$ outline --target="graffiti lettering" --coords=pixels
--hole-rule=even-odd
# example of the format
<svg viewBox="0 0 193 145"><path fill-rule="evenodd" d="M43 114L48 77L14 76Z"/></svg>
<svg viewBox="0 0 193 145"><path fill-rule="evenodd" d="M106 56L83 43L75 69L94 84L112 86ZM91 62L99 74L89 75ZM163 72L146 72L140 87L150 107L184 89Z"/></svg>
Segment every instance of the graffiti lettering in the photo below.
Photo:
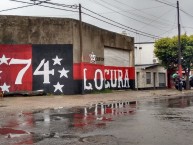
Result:
<svg viewBox="0 0 193 145"><path fill-rule="evenodd" d="M48 60L45 64L45 59L43 59L40 63L39 65L34 72L34 75L43 75L44 77L44 82L42 83L47 84L51 83L50 82L49 75L51 75L49 74L54 75L54 69L50 70L49 69L49 62ZM44 69L43 71L40 71L41 67L45 68Z"/></svg>
<svg viewBox="0 0 193 145"><path fill-rule="evenodd" d="M113 70L105 69L103 75L103 71L99 69L96 69L94 75L94 87L98 90L102 90L104 88L128 88L130 87L129 82L129 76L127 68L123 73L123 70ZM84 90L93 90L93 88L92 84L88 82L87 77L87 69L84 69ZM111 80L107 80L107 77L111 78L109 79Z"/></svg>
<svg viewBox="0 0 193 145"><path fill-rule="evenodd" d="M117 86L117 81L116 70L110 70L111 74L110 72L111 76L111 80L110 78L111 82L111 87L114 88Z"/></svg>
<svg viewBox="0 0 193 145"><path fill-rule="evenodd" d="M87 80L86 73L87 69L85 67L84 72L84 90L93 90L91 82L90 84L89 82L87 86Z"/></svg>
<svg viewBox="0 0 193 145"><path fill-rule="evenodd" d="M110 88L110 84L107 80L106 82L106 77L105 80L105 88ZM104 72L106 75L109 75L109 70L105 69Z"/></svg>
<svg viewBox="0 0 193 145"><path fill-rule="evenodd" d="M129 88L130 87L129 82L129 76L128 71L127 69L125 73L124 86L125 88Z"/></svg>
<svg viewBox="0 0 193 145"><path fill-rule="evenodd" d="M95 72L94 83L95 81L95 86L97 90L101 90L103 87L103 79L104 81L103 76L103 72L99 69L98 68ZM99 79L100 77L99 81L100 79L100 83L98 87L97 81L97 77L99 73Z"/></svg>
<svg viewBox="0 0 193 145"><path fill-rule="evenodd" d="M11 59L11 62L10 60L9 65L16 64L26 64L26 66L22 69L21 69L16 78L15 84L22 84L22 79L26 71L27 71L31 64L31 59L26 59L28 60L24 59L13 59L15 58Z"/></svg>

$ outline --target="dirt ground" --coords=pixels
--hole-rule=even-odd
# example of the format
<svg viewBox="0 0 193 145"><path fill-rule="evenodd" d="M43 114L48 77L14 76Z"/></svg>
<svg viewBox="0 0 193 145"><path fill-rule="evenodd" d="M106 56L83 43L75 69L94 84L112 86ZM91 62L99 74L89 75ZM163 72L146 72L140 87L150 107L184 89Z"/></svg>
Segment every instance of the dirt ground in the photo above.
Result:
<svg viewBox="0 0 193 145"><path fill-rule="evenodd" d="M104 102L119 101L135 101L158 98L165 98L172 97L189 95L193 95L193 90L185 90L181 92L177 90L173 89L165 89L163 90L145 90L135 91L131 90L123 91L114 91L111 93L96 94L76 95L70 95L50 96L39 96L23 97L19 96L15 97L8 97L0 98L0 116L1 116L6 113L10 112L31 111L40 109L51 108L69 107L82 106L95 104L100 102Z"/></svg>

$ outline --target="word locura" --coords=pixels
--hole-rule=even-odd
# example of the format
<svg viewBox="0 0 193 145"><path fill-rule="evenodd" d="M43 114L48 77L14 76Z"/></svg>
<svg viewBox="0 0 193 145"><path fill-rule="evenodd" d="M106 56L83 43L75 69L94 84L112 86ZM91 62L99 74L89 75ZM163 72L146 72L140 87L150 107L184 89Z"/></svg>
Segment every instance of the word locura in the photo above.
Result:
<svg viewBox="0 0 193 145"><path fill-rule="evenodd" d="M93 90L94 87L97 90L101 90L105 88L128 88L130 87L129 82L129 76L128 69L121 70L111 69L104 69L104 71L103 71L100 69L96 69L93 75L94 80L91 80L93 81L87 79L87 68L84 68L84 90ZM91 83L92 82L94 83Z"/></svg>

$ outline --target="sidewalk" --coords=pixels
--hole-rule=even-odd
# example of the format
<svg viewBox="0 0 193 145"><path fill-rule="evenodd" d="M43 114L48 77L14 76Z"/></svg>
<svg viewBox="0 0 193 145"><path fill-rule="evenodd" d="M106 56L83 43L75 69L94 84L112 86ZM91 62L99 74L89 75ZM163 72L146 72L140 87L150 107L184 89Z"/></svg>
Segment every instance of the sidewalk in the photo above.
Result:
<svg viewBox="0 0 193 145"><path fill-rule="evenodd" d="M53 96L49 96L17 97L6 97L2 99L0 97L0 113L1 115L5 113L12 112L31 111L39 109L51 108L68 107L82 106L95 104L101 102L123 101L129 101L150 100L156 98L167 98L181 96L192 95L193 97L193 90L184 90L181 92L175 89L166 89L162 90L145 90L135 91L131 90L123 91L113 91L113 93L96 94L76 95Z"/></svg>

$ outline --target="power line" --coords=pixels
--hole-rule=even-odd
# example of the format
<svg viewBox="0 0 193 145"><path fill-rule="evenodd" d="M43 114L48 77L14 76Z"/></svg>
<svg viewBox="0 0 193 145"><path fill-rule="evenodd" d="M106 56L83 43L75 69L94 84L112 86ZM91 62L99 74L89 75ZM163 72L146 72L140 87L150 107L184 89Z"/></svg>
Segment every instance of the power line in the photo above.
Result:
<svg viewBox="0 0 193 145"><path fill-rule="evenodd" d="M180 10L180 11L189 16L193 18L193 15L192 15L189 13L181 9Z"/></svg>
<svg viewBox="0 0 193 145"><path fill-rule="evenodd" d="M50 4L57 6L68 7L68 8L77 9L78 7L78 5L69 5L57 3L53 3L51 2L45 1L45 3Z"/></svg>
<svg viewBox="0 0 193 145"><path fill-rule="evenodd" d="M153 0L155 1L169 6L176 8L177 7L173 5L166 2L165 2L158 0ZM185 14L186 14L191 17L193 17L193 15L189 13L182 9L178 9Z"/></svg>
<svg viewBox="0 0 193 145"><path fill-rule="evenodd" d="M177 7L173 5L166 2L165 2L158 0L153 0L155 1L169 6L176 8Z"/></svg>
<svg viewBox="0 0 193 145"><path fill-rule="evenodd" d="M103 17L104 16L98 14L98 15L104 18L108 19L108 20L123 26L128 28L133 30L129 30L124 28L126 30L134 33L137 33L144 36L153 38L157 37L157 36L143 32L132 28L124 25L120 23L114 21L105 17ZM39 5L45 2L46 3L52 4L53 5L62 6L62 7L67 5L55 3L53 4L46 1L40 1L42 2L38 3L38 6L42 6L61 10L67 10L65 9L64 9L53 7L43 5ZM31 3L25 2L17 0L10 0L12 1L24 3L33 4ZM98 18L97 19L99 20L107 23L112 25L114 24L105 21ZM84 13L84 14L96 19L97 18L88 14ZM119 28L123 29L123 27L118 26L120 27ZM96 14L98 13L92 12ZM88 10L91 12L93 11ZM117 28L117 25L113 25L116 26ZM74 11L77 12L79 11Z"/></svg>
<svg viewBox="0 0 193 145"><path fill-rule="evenodd" d="M144 36L152 38L158 37L156 36L151 36L144 34L140 33L142 34L137 33L136 31L130 30L125 28L111 23L101 19L93 16L84 12L82 13L88 16L103 22L109 24L118 28L120 28L124 30L129 31L133 33L134 33ZM159 38L160 38L160 37L159 36Z"/></svg>
<svg viewBox="0 0 193 145"><path fill-rule="evenodd" d="M61 10L67 11L74 12L78 13L78 11L71 10L60 8L53 7L49 6L41 5L37 5L39 6L49 8Z"/></svg>
<svg viewBox="0 0 193 145"><path fill-rule="evenodd" d="M165 16L165 14L166 14L170 11L172 10L170 10L164 13L164 14L160 15L160 17L153 20L148 23L148 25L153 23L157 21L157 23L160 18L161 20L161 17ZM146 25L144 25L144 26L139 29L141 29L145 28Z"/></svg>
<svg viewBox="0 0 193 145"><path fill-rule="evenodd" d="M159 35L160 36L161 36L169 32L175 30L173 29L177 29L177 25L176 27L172 28L169 30Z"/></svg>
<svg viewBox="0 0 193 145"><path fill-rule="evenodd" d="M78 12L78 11L66 9L59 8L48 6L42 5L43 2L36 4L35 5L48 8L56 9L61 10L74 12ZM32 4L34 5L34 3L31 3L17 0L9 0L11 1L23 3Z"/></svg>
<svg viewBox="0 0 193 145"><path fill-rule="evenodd" d="M193 29L193 27L187 26L182 26L185 28L189 29Z"/></svg>
<svg viewBox="0 0 193 145"><path fill-rule="evenodd" d="M148 24L144 22L136 19L123 14L117 11L115 11L115 10L108 7L94 0L91 1L93 1L97 4L103 7L105 7L105 8L115 12L123 16L138 22L145 24ZM102 1L105 3L108 3L104 1ZM109 3L108 4L109 6Z"/></svg>
<svg viewBox="0 0 193 145"><path fill-rule="evenodd" d="M124 6L130 7L138 12L139 12L144 15L144 14L155 18L157 19L156 21L154 19L148 18L144 16L141 16L141 17L146 19L148 21L153 21L158 23L161 24L162 22L162 25L166 25L165 26L169 24L169 23L164 22L166 21L168 21L170 20L162 19L165 20L163 23L163 21L159 21L159 23L157 20L158 20L161 18L152 14L150 14L142 10L129 5L128 4L117 0L112 0L118 3L123 5ZM131 11L130 14L132 14Z"/></svg>
<svg viewBox="0 0 193 145"><path fill-rule="evenodd" d="M158 0L154 0L154 1L165 4L166 5L171 6L175 8L178 8L176 6L172 6L174 5L167 3L169 2L165 2ZM188 16L193 18L193 15L189 13L182 9L180 9L178 10L184 13L184 14L188 15ZM182 26L182 29L183 27L186 33L185 27ZM180 18L181 22L183 21L181 20Z"/></svg>
<svg viewBox="0 0 193 145"><path fill-rule="evenodd" d="M96 3L108 9L111 9L109 7L105 6L100 3L96 2L95 0L92 1L95 1L95 3ZM103 1L104 3L107 3L107 4L112 6L112 4L105 2L104 0L100 0ZM171 31L171 30L167 31L164 30L165 31L164 34L168 32ZM159 28L156 27L158 30ZM155 26L153 25L154 28ZM172 29L172 30L174 30ZM170 5L170 4L169 4ZM112 10L112 9L111 10ZM120 13L119 14L120 14ZM146 23L145 23L146 24ZM160 29L161 30L161 29ZM160 36L160 35L159 36Z"/></svg>
<svg viewBox="0 0 193 145"><path fill-rule="evenodd" d="M176 5L174 3L170 2L167 0L161 0L164 1L164 2L172 5Z"/></svg>
<svg viewBox="0 0 193 145"><path fill-rule="evenodd" d="M125 17L133 20L137 22L142 23L146 25L149 25L149 24L143 21L136 19L132 17L130 17L127 15L121 14L123 13L118 12L113 9L106 6L94 0L91 1L93 1L97 4L103 7L105 7L105 8L118 13L119 14ZM106 5L110 5L113 6L111 4L103 0L99 0L102 1L104 3L108 4ZM164 31L164 30L153 25L151 25L153 27L157 29L161 29L160 30ZM119 9L121 8L117 8L115 5L114 8Z"/></svg>
<svg viewBox="0 0 193 145"><path fill-rule="evenodd" d="M127 26L112 20L96 13L85 8L87 10L98 15L99 16L104 18L108 20L117 24L121 25L121 26L118 26L109 22L103 20L95 17L86 13L83 13L86 15L96 19L104 22L119 28L129 31L133 33L134 33L144 36L152 38L159 38L159 36L157 36L141 31L138 30ZM41 0L41 3L37 3L36 2L36 6L38 4L38 6L40 6L56 9L63 10L67 10L66 9L56 8L58 7L52 7L43 5L39 5L43 3ZM69 5L60 4L56 3L51 4L53 3L48 3L52 5L65 7ZM16 0L10 0L13 1L23 3L27 3L33 5L34 5L34 4L22 1ZM77 11L68 10L66 11L79 12ZM122 28L125 27L127 28ZM121 27L122 25L123 27Z"/></svg>
<svg viewBox="0 0 193 145"><path fill-rule="evenodd" d="M175 17L172 28L168 30L163 33L158 35L160 38L161 36L173 31L175 29L177 29L176 23L175 22L177 18L177 13L176 16L175 15L174 19ZM168 37L169 37L169 36L168 35Z"/></svg>
<svg viewBox="0 0 193 145"><path fill-rule="evenodd" d="M185 34L187 32L185 27L183 27L183 25L182 20L180 15L181 28L184 29Z"/></svg>
<svg viewBox="0 0 193 145"><path fill-rule="evenodd" d="M134 33L139 33L137 34L142 33L144 33L142 34L148 35L154 38L158 36L156 36L145 32L132 28L127 26L115 21L101 15L88 9L84 7L81 7L84 9L97 15L110 21L120 25L127 28L132 30L132 33L134 30Z"/></svg>
<svg viewBox="0 0 193 145"><path fill-rule="evenodd" d="M2 10L0 10L0 12L2 12L14 10L28 7L33 6L35 5L33 4L30 5L22 6L8 9Z"/></svg>
<svg viewBox="0 0 193 145"><path fill-rule="evenodd" d="M143 37L144 36L148 37L148 36L149 35L149 37L150 37L153 38L157 38L157 36L150 34L149 34L145 32L140 31L132 28L124 25L115 21L112 20L103 16L88 9L84 7L83 6L84 9L93 13L110 21L118 24L128 28L132 30L125 29L128 31L139 34L139 33L143 33ZM83 13L86 15L96 19L97 18L86 13ZM63 4L54 3L58 6L62 6ZM104 22L105 22L105 21L98 18L97 19ZM110 24L109 21L108 24ZM135 31L130 31L133 30ZM111 25L113 25L112 23Z"/></svg>
<svg viewBox="0 0 193 145"><path fill-rule="evenodd" d="M155 6L157 7L153 7L140 9L126 10L121 10L117 11L103 12L98 14L108 14L112 13L125 12L129 12L129 13L133 11L140 11L144 12L141 10L147 10L157 8L164 7L162 6ZM157 16L151 15L155 17Z"/></svg>

